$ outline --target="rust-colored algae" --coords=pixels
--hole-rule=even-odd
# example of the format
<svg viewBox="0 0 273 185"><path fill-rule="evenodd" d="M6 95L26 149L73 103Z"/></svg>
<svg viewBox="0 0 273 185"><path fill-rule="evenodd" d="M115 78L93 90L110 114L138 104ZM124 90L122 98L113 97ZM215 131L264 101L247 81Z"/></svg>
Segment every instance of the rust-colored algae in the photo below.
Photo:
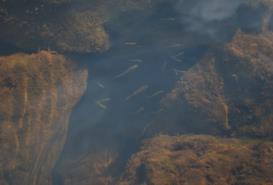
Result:
<svg viewBox="0 0 273 185"><path fill-rule="evenodd" d="M0 127L0 184L3 185L39 185L51 185L51 176L52 170L65 142L68 126L69 116L72 108L81 96L85 89L87 76L87 71L78 67L70 61L66 60L63 56L44 51L34 54L17 54L5 57L0 57L0 118L1 122Z"/></svg>
<svg viewBox="0 0 273 185"><path fill-rule="evenodd" d="M267 32L256 35L243 33L238 31L230 42L226 44L224 49L220 52L213 52L208 55L200 62L187 71L183 73L181 80L177 82L176 86L162 101L162 106L166 111L164 117L173 117L168 120L161 117L151 126L153 130L164 130L164 125L169 126L165 130L168 133L179 133L188 132L212 134L222 134L263 138L272 138L273 128L272 122L273 118L272 110L273 100L272 94L273 90L273 65L272 61L273 39L272 33Z"/></svg>
<svg viewBox="0 0 273 185"><path fill-rule="evenodd" d="M142 184L153 185L180 185L184 184L193 185L229 185L233 184L264 185L272 185L273 179L272 172L273 174L273 142L233 139L223 139L215 137L202 135L190 136L173 136L175 137L161 135L145 142L145 144L141 150L132 157L122 178L119 185L138 185Z"/></svg>

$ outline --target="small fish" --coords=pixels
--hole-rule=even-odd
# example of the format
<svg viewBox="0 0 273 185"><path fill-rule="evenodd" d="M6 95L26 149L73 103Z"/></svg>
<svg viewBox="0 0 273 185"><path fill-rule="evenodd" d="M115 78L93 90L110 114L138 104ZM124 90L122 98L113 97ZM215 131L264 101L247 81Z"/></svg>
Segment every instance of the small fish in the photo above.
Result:
<svg viewBox="0 0 273 185"><path fill-rule="evenodd" d="M96 101L96 105L102 109L105 109L103 110L107 109L106 105L105 105L101 102L100 101Z"/></svg>
<svg viewBox="0 0 273 185"><path fill-rule="evenodd" d="M107 106L105 104L111 100L110 98L106 98L96 101L97 106L98 106L103 109L107 109Z"/></svg>
<svg viewBox="0 0 273 185"><path fill-rule="evenodd" d="M125 45L132 46L134 46L138 44L135 42L125 42Z"/></svg>
<svg viewBox="0 0 273 185"><path fill-rule="evenodd" d="M140 107L136 112L136 114L138 114L144 111L145 110L144 107Z"/></svg>
<svg viewBox="0 0 273 185"><path fill-rule="evenodd" d="M142 63L144 61L141 59L130 59L129 61L133 62Z"/></svg>
<svg viewBox="0 0 273 185"><path fill-rule="evenodd" d="M172 17L168 17L166 18L162 18L159 20L164 21L176 21L176 18Z"/></svg>
<svg viewBox="0 0 273 185"><path fill-rule="evenodd" d="M132 66L127 69L123 72L114 77L115 79L118 78L122 77L126 75L132 71L138 68L140 66L136 64Z"/></svg>
<svg viewBox="0 0 273 185"><path fill-rule="evenodd" d="M177 43L167 46L167 48L175 48L184 47L184 45L179 43Z"/></svg>
<svg viewBox="0 0 273 185"><path fill-rule="evenodd" d="M104 89L105 87L102 83L98 82L97 83L97 84L99 87Z"/></svg>
<svg viewBox="0 0 273 185"><path fill-rule="evenodd" d="M150 96L151 98L159 95L165 92L162 90L160 90L156 92Z"/></svg>
<svg viewBox="0 0 273 185"><path fill-rule="evenodd" d="M237 81L238 81L238 75L236 74L232 74L232 78Z"/></svg>
<svg viewBox="0 0 273 185"><path fill-rule="evenodd" d="M147 85L143 85L145 86L142 86L135 91L133 93L126 97L126 101L127 101L141 93L148 89L150 87Z"/></svg>
<svg viewBox="0 0 273 185"><path fill-rule="evenodd" d="M107 102L108 102L112 99L108 98L103 98L105 99L101 99L100 102L104 103Z"/></svg>
<svg viewBox="0 0 273 185"><path fill-rule="evenodd" d="M174 70L175 74L177 75L181 75L182 73L182 76L185 72L186 71L175 69Z"/></svg>
<svg viewBox="0 0 273 185"><path fill-rule="evenodd" d="M171 56L171 60L172 59L177 62L183 62L183 60L178 58L177 56Z"/></svg>
<svg viewBox="0 0 273 185"><path fill-rule="evenodd" d="M174 56L176 57L183 56L185 52L183 51L182 51L178 53Z"/></svg>

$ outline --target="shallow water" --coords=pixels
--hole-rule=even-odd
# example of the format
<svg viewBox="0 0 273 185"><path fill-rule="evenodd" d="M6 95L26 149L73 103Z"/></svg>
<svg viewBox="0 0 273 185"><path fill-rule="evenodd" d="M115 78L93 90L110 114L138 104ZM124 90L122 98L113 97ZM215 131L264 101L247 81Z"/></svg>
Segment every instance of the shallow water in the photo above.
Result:
<svg viewBox="0 0 273 185"><path fill-rule="evenodd" d="M193 1L174 1L161 1L145 8L126 11L116 14L105 13L102 17L103 27L108 35L111 45L109 49L93 53L61 52L68 58L76 62L79 66L87 68L89 73L87 84L87 90L73 109L70 119L66 142L52 173L54 185L66 185L65 180L70 162L82 158L103 155L100 151L106 151L106 157L117 156L105 170L102 174L112 176L114 181L120 178L133 154L141 149L144 140L163 133L171 135L206 134L216 135L223 137L271 138L271 135L266 135L253 133L241 134L244 130L240 126L245 124L258 127L261 120L268 121L271 113L264 110L260 106L271 106L270 95L260 92L266 90L271 91L271 64L266 63L268 71L261 67L245 66L239 62L249 59L232 55L227 52L227 44L232 42L237 33L241 33L255 37L263 33L263 28L266 7L262 6L254 7L245 5L239 1L234 4L227 2L228 8L211 0L207 4L197 0ZM0 39L0 55L8 55L19 52L32 53L40 50L40 48L22 48L20 44L25 43L24 39L15 46L6 39ZM75 2L66 7L58 4L50 5L56 8L49 11L54 12L54 16L59 15L58 10L85 10L90 6L93 12L91 0L89 5L83 8ZM258 55L251 55L252 50L249 49L249 56L265 59L271 55L256 48ZM177 96L174 103L167 99L178 89L184 92L184 97ZM52 17L47 19L49 25L57 22L66 15L64 11L56 20L51 22ZM267 33L271 32L272 18L270 18ZM206 61L209 56L214 56L212 64ZM165 108L166 99L171 102L170 108ZM190 84L188 88L194 90L187 94L186 83ZM16 16L19 11L17 6L13 11ZM36 3L28 5L35 10ZM36 15L35 21L44 19ZM244 88L253 91L245 93ZM236 54L241 54L240 46ZM251 72L255 73L254 77L248 74ZM242 71L238 70L237 66L242 67ZM208 7L210 3L216 6ZM46 14L46 8L41 14ZM36 33L34 25L32 32ZM55 50L49 47L50 52ZM79 34L79 40L83 36ZM225 121L221 118L226 116Z"/></svg>

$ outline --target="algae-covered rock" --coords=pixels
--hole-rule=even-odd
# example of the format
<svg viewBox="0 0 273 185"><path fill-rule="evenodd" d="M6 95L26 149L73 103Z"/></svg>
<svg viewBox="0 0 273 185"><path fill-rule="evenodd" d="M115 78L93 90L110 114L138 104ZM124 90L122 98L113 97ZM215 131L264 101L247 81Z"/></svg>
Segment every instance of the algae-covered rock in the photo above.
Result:
<svg viewBox="0 0 273 185"><path fill-rule="evenodd" d="M110 46L110 41L104 27L105 22L111 18L115 17L119 13L131 9L137 9L148 5L148 1L146 0L136 2L129 0L101 1L103 0L82 0L78 1L72 0L34 0L22 1L14 0L12 1L0 1L0 24L1 28L0 33L0 40L26 50L32 50L36 51L40 49L49 49L61 52L86 53L95 52L101 52L107 50Z"/></svg>
<svg viewBox="0 0 273 185"><path fill-rule="evenodd" d="M272 32L259 35L248 35L239 32L229 44L227 44L226 49L228 56L223 59L219 67L225 82L226 96L230 111L229 114L229 121L231 126L237 134L262 137L268 137L272 138L273 134L273 116L272 112L273 98L272 94L273 90L273 63L272 61L273 57L272 53L273 45L273 36Z"/></svg>
<svg viewBox="0 0 273 185"><path fill-rule="evenodd" d="M228 107L225 100L224 93L224 82L222 78L218 73L215 64L215 58L209 56L202 61L191 69L185 72L181 81L176 84L176 88L162 101L163 105L167 108L171 108L172 110L177 112L181 122L181 126L183 126L192 131L201 132L211 132L213 133L219 130L225 130L229 129L228 111Z"/></svg>
<svg viewBox="0 0 273 185"><path fill-rule="evenodd" d="M272 173L273 165L273 142L232 139L223 139L215 137L200 135L191 136L178 136L174 137L168 136L159 136L147 141L139 152L135 154L129 162L126 170L118 185L138 185L142 184L153 185L169 185L173 184L202 185L222 185L239 184L258 185L262 184L267 185L271 185L273 181Z"/></svg>
<svg viewBox="0 0 273 185"><path fill-rule="evenodd" d="M0 57L0 154L0 185L51 185L51 180L52 170L59 155L62 150L67 135L69 117L73 107L86 89L87 71L77 66L72 62L59 55L43 51L36 54L16 54L5 57Z"/></svg>
<svg viewBox="0 0 273 185"><path fill-rule="evenodd" d="M273 96L272 98L273 88L273 65L272 60L273 38L271 32L266 32L258 35L246 34L241 32L237 32L232 40L226 45L224 49L214 51L200 62L184 73L181 79L171 93L162 100L162 104L165 112L161 113L161 117L150 126L151 130L156 130L166 131L170 133L182 133L186 132L199 133L221 134L236 135L254 137L267 137L272 138L273 134L272 114Z"/></svg>

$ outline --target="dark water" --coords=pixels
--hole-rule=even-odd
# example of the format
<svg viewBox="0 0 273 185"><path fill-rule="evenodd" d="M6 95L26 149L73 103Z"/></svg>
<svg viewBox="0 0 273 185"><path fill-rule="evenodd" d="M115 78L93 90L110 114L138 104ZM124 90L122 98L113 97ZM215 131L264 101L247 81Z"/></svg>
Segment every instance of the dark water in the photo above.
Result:
<svg viewBox="0 0 273 185"><path fill-rule="evenodd" d="M131 155L138 149L144 130L160 111L160 100L174 88L177 81L183 77L183 73L199 62L202 57L212 49L218 48L231 39L238 27L247 32L258 32L262 9L250 10L243 7L235 15L220 22L214 22L207 25L202 29L212 29L216 33L212 36L207 34L205 30L189 30L190 25L182 21L181 15L174 3L172 1L162 3L151 9L124 13L108 22L105 26L111 41L111 47L107 52L87 55L70 55L74 60L87 66L89 70L88 86L85 94L74 109L70 121L70 125L67 142L53 174L54 185L62 185L62 165L80 154L89 153L98 149L111 148L119 152L119 157L110 174L119 176ZM8 54L18 49L6 45L4 49L0 48L1 52Z"/></svg>
<svg viewBox="0 0 273 185"><path fill-rule="evenodd" d="M176 1L163 1L156 6L147 10L130 11L113 18L104 25L111 41L111 47L107 52L95 54L81 55L69 55L77 62L87 66L89 70L88 87L86 93L74 109L71 117L68 138L61 156L54 173L54 185L62 185L61 168L63 162L83 153L88 153L97 148L112 148L120 154L112 174L121 172L128 159L138 148L145 128L159 113L161 100L166 95L174 88L177 81L183 77L183 73L199 62L202 57L212 49L219 48L232 38L236 30L240 29L246 32L260 32L261 22L265 6L254 9L242 6L230 16L231 12L226 12L221 20L216 15L211 22L189 11L181 12ZM4 43L0 43L0 54L6 55L23 50ZM201 3L196 0L188 3L189 10L194 3ZM34 52L29 50L23 52Z"/></svg>
<svg viewBox="0 0 273 185"><path fill-rule="evenodd" d="M108 173L114 177L118 177L124 170L125 166L132 154L139 150L141 142L146 136L145 129L160 116L166 120L172 117L179 118L178 111L174 110L172 115L160 115L162 99L175 88L176 83L183 78L183 73L195 65L206 55L213 51L219 55L223 53L224 44L228 43L238 30L255 35L261 31L263 20L267 7L262 6L254 7L244 5L245 0L218 0L209 0L205 2L201 0L172 0L168 1L158 1L155 6L148 8L121 13L107 21L104 26L111 42L111 47L107 52L88 54L62 53L67 57L88 68L89 73L87 90L82 98L74 108L71 116L67 140L62 153L53 172L54 185L64 185L62 176L64 165L84 154L110 149L118 153L118 158L109 169ZM7 3L12 8L10 13L18 17L27 16L26 20L34 20L38 23L43 22L60 23L70 10L76 11L86 9L74 2L67 5L51 5L41 10L40 15L36 17L21 10L21 6L34 10L40 2L28 1L19 2L11 1ZM238 94L244 92L233 78L235 74L230 75L231 69L227 69L221 65L218 72L224 75L225 95L241 113L230 112L229 124L234 128L238 123L258 123L258 117L252 116L252 109L248 106L239 104L241 100ZM30 53L37 52L38 49L21 49L0 40L0 55L7 55L20 52ZM264 84L260 83L256 87L246 78L243 85L250 87L243 96L256 97ZM145 176L145 166L141 166L139 170L140 176ZM272 15L270 19L269 29L273 29L273 20ZM0 8L5 2L0 0ZM140 184L146 180L140 179ZM92 1L88 6L92 7Z"/></svg>
<svg viewBox="0 0 273 185"><path fill-rule="evenodd" d="M74 110L71 120L68 138L60 163L64 160L80 153L85 153L97 147L101 148L114 147L121 153L117 167L122 169L130 156L137 148L144 129L154 118L160 109L160 100L174 88L175 84L181 77L182 71L186 71L202 58L210 49L209 44L217 41L210 41L206 36L194 35L186 30L174 8L173 4L169 3L165 3L160 5L151 11L144 12L142 11L122 15L105 26L110 35L112 46L110 50L102 54L80 57L81 58L74 57L88 65L89 71L88 88L85 94ZM55 177L56 185L62 184L57 167ZM133 93L141 88L142 91L136 95L129 98ZM226 34L231 36L234 31L232 30ZM99 105L97 101L102 101L103 106ZM218 39L216 45L221 45ZM197 36L200 40L196 41Z"/></svg>
<svg viewBox="0 0 273 185"><path fill-rule="evenodd" d="M88 56L83 59L90 70L88 84L88 89L85 95L74 111L71 120L70 137L80 137L81 142L76 142L74 147L84 147L85 139L88 142L93 135L87 134L94 129L104 128L104 135L108 130L116 137L127 135L140 134L138 133L125 133L129 130L140 131L151 118L153 118L153 113L159 111L160 99L174 87L177 80L181 78L180 71L184 71L188 69L198 61L207 51L208 47L202 44L187 48L184 45L183 38L178 37L184 31L179 21L173 21L163 20L171 17L175 17L172 10L162 13L161 9L143 15L143 12L134 12L128 15L122 15L115 23L115 20L106 26L112 40L112 47L108 52L94 56ZM96 101L107 99L107 108L99 107L96 103ZM126 100L132 93L145 86L145 90L132 98ZM127 71L133 66L138 66L134 69ZM132 45L125 42L135 42ZM104 138L103 133L100 137ZM121 75L126 72L128 73Z"/></svg>

